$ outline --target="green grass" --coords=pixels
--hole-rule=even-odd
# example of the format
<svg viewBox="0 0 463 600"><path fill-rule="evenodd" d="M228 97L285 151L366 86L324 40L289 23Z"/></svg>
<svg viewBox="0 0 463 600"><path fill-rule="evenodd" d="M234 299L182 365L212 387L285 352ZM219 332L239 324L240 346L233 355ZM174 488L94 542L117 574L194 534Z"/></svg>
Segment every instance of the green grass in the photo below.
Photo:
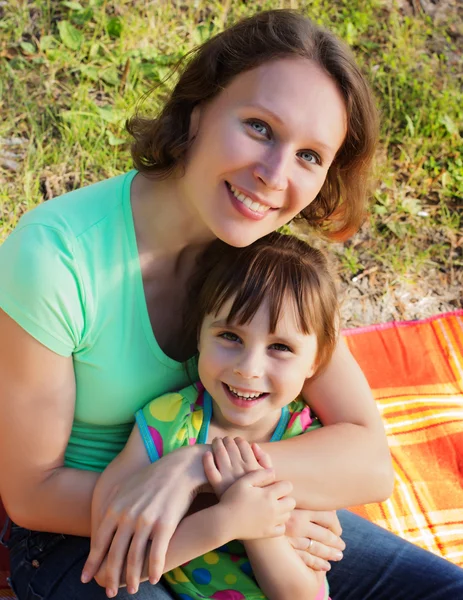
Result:
<svg viewBox="0 0 463 600"><path fill-rule="evenodd" d="M163 79L180 55L238 18L251 14L259 7L298 7L349 42L373 85L382 115L382 140L377 169L378 181L372 202L370 220L359 234L346 244L332 247L340 262L341 276L347 280L376 264L381 271L413 279L432 268L450 277L461 276L461 204L463 196L463 146L462 142L463 104L461 71L462 61L456 42L463 39L463 28L453 14L439 26L423 13L405 17L393 2L356 0L324 0L281 2L200 1L104 1L16 0L0 7L0 149L0 241L13 229L22 213L36 204L66 191L116 174L131 167L123 121L134 109L139 98ZM145 102L145 111L153 111L159 106L165 86L161 85ZM22 138L23 144L7 145L8 140Z"/></svg>

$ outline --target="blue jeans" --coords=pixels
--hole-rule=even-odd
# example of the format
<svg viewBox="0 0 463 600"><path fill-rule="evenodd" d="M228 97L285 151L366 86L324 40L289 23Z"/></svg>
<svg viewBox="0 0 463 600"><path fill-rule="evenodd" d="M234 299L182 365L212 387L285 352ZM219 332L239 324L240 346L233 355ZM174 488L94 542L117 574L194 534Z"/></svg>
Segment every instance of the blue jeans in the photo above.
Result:
<svg viewBox="0 0 463 600"><path fill-rule="evenodd" d="M449 562L419 548L347 511L339 511L346 548L343 561L333 564L328 576L331 597L335 600L454 600L463 598L463 570ZM94 582L85 585L80 583L80 575L89 550L89 539L72 536L33 532L14 526L8 545L10 549L12 583L19 600L102 600L106 598L104 590ZM138 594L131 596L122 588L117 596L117 600L168 600L173 598L162 585L151 586L148 582L141 585Z"/></svg>

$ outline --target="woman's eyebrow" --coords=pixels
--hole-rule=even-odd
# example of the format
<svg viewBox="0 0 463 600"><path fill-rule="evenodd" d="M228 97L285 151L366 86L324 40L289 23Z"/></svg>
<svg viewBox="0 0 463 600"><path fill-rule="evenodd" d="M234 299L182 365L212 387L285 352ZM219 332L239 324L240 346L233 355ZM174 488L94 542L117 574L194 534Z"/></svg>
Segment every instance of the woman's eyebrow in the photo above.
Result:
<svg viewBox="0 0 463 600"><path fill-rule="evenodd" d="M263 105L257 102L246 104L245 108L257 109L265 113L281 126L286 126L285 122L280 116L270 109ZM310 145L311 145L332 155L336 154L336 150L331 146L320 140L313 140Z"/></svg>

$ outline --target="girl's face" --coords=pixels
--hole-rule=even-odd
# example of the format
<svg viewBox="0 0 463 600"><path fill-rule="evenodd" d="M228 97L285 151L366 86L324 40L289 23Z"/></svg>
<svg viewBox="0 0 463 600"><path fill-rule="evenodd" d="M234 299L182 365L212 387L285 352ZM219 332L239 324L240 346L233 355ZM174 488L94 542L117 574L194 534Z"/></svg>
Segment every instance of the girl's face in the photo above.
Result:
<svg viewBox="0 0 463 600"><path fill-rule="evenodd" d="M261 306L252 320L244 325L226 325L226 319L233 302L228 301L217 315L207 315L201 327L199 341L199 378L214 400L214 421L225 430L238 432L250 441L257 441L273 430L281 414L281 408L295 399L300 393L306 378L312 374L317 351L316 336L304 334L299 329L293 300L289 298L281 312L275 333L269 333L269 311L266 302Z"/></svg>
<svg viewBox="0 0 463 600"><path fill-rule="evenodd" d="M213 100L195 109L192 115L190 133L195 138L186 158L184 175L178 182L182 194L199 218L215 236L236 247L246 246L288 222L315 199L325 180L329 168L346 135L346 110L344 100L336 84L326 72L313 62L302 58L285 58L266 63L257 68L239 75Z"/></svg>

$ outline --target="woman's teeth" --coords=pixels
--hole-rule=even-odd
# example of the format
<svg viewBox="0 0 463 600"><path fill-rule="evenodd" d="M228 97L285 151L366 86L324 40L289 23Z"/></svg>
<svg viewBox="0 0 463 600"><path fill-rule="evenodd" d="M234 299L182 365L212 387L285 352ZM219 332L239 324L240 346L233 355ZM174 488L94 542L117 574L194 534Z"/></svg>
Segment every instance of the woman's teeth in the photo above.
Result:
<svg viewBox="0 0 463 600"><path fill-rule="evenodd" d="M264 394L259 392L253 393L239 391L231 386L227 384L227 386L231 392L235 395L240 398L247 399L254 399L259 397L263 395Z"/></svg>
<svg viewBox="0 0 463 600"><path fill-rule="evenodd" d="M260 213L264 213L268 211L270 207L259 203L254 201L240 192L233 186L230 183L230 189L233 194L237 199L251 210Z"/></svg>

